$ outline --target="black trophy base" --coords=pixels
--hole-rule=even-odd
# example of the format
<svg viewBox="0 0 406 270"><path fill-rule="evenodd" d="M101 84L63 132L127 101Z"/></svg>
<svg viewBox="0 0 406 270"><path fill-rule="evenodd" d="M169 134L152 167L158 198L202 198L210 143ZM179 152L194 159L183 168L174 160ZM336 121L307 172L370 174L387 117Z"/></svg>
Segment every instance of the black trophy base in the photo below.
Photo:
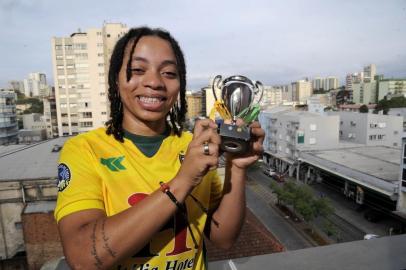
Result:
<svg viewBox="0 0 406 270"><path fill-rule="evenodd" d="M247 152L249 148L250 138L250 128L245 126L246 127L239 127L234 124L227 124L223 123L219 125L219 134L221 137L221 143L220 147L223 151L231 153L239 154Z"/></svg>

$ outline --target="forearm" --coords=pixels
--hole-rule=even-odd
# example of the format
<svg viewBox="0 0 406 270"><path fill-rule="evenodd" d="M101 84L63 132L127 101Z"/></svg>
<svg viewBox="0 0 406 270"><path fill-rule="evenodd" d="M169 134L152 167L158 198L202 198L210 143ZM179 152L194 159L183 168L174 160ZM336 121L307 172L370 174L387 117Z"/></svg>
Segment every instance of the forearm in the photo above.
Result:
<svg viewBox="0 0 406 270"><path fill-rule="evenodd" d="M243 224L245 215L245 192L246 170L237 167L230 162L227 164L224 185L223 197L219 206L213 214L210 226L210 240L217 246L224 248L230 248L237 238Z"/></svg>
<svg viewBox="0 0 406 270"><path fill-rule="evenodd" d="M100 216L91 220L75 231L62 234L62 238L64 245L65 254L70 265L75 269L107 269L123 259L134 255L142 249L151 239L170 219L177 209L174 203L169 199L167 195L160 191L156 191L133 206L126 210L116 215L110 217ZM170 184L171 191L180 202L184 201L187 195L190 191L174 179ZM60 223L63 227L63 218Z"/></svg>

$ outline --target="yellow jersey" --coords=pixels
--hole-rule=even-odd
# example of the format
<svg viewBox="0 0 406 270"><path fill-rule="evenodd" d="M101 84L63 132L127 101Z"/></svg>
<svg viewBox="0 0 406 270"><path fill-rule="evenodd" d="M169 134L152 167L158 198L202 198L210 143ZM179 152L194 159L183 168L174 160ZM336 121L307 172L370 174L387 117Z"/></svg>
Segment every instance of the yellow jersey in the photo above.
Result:
<svg viewBox="0 0 406 270"><path fill-rule="evenodd" d="M61 152L58 168L58 195L56 208L54 214L58 222L65 216L78 211L89 209L99 209L104 210L107 216L112 216L130 207L158 189L161 181L168 182L175 177L181 165L189 143L192 139L192 133L185 132L179 137L172 133L164 139L158 151L151 157L147 157L128 139L124 139L124 144L118 141L112 136L106 135L106 128L101 128L79 135L67 141ZM122 262L118 263L113 269L146 269L150 270L191 269L205 269L204 259L202 254L203 242L203 232L207 218L206 214L197 203L189 197L185 201L187 213L187 221L178 211L141 251ZM210 171L193 191L192 195L207 209L214 209L221 200L222 192L222 182L216 171ZM189 223L198 244L197 250L187 227L187 222Z"/></svg>

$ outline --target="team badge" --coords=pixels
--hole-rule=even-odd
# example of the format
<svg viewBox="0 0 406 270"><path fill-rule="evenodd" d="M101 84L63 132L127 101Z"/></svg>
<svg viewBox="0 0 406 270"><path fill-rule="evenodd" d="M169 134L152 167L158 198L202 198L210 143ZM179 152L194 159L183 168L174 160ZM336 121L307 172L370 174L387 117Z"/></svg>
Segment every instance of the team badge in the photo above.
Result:
<svg viewBox="0 0 406 270"><path fill-rule="evenodd" d="M63 191L69 184L71 177L71 173L69 168L66 164L62 163L58 165L58 181L57 185L59 192Z"/></svg>
<svg viewBox="0 0 406 270"><path fill-rule="evenodd" d="M181 151L179 154L179 159L180 163L183 163L184 157L185 159L185 155L184 151Z"/></svg>

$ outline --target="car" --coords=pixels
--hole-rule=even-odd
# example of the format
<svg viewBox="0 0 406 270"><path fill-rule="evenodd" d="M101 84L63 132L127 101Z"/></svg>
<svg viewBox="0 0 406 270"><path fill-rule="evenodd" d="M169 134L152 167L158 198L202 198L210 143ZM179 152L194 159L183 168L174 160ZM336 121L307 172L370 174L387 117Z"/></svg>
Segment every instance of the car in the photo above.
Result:
<svg viewBox="0 0 406 270"><path fill-rule="evenodd" d="M275 169L273 168L269 168L265 167L263 170L263 173L266 175L271 177L276 174Z"/></svg>
<svg viewBox="0 0 406 270"><path fill-rule="evenodd" d="M379 238L379 235L373 234L365 234L364 236L364 240L368 240L376 238Z"/></svg>

